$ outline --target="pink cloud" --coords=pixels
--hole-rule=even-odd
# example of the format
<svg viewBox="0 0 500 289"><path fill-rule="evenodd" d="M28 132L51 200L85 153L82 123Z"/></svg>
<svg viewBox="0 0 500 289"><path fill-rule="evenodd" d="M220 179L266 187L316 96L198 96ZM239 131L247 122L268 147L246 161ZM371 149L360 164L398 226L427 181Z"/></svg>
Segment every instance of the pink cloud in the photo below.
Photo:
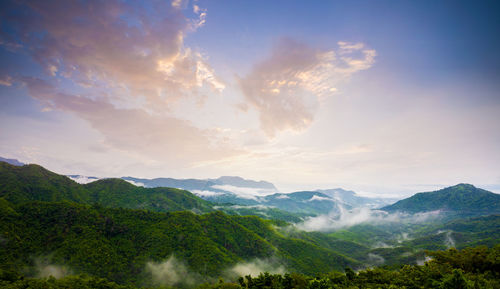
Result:
<svg viewBox="0 0 500 289"><path fill-rule="evenodd" d="M140 109L118 109L104 99L93 99L61 92L45 81L35 78L24 78L20 80L25 84L30 95L52 110L58 110L73 114L87 121L91 126L102 134L106 144L116 149L143 156L156 160L177 162L181 165L192 164L196 162L218 160L241 153L236 149L212 131L199 129L193 126L189 121L181 120L176 118L150 114Z"/></svg>
<svg viewBox="0 0 500 289"><path fill-rule="evenodd" d="M77 1L55 0L53 1L24 1L17 7L4 11L2 16L21 33L20 42L46 70L49 75L66 77L87 88L94 87L103 87L114 92L115 97L124 98L131 97L144 98L151 109L163 109L180 97L197 94L197 90L205 85L217 91L223 90L224 85L217 77L201 54L184 47L184 40L186 33L202 25L193 25L205 20L206 12L201 19L187 19L180 8L165 1L154 1L131 3L111 0L107 1ZM22 8L25 13L9 13L16 8Z"/></svg>
<svg viewBox="0 0 500 289"><path fill-rule="evenodd" d="M258 111L262 130L270 137L274 137L277 132L285 130L301 131L309 126L313 121L321 99L336 92L338 84L349 79L355 72L369 68L374 64L375 50L367 49L363 43L355 43L339 42L339 50L322 50L313 48L305 44L289 39L283 39L276 45L268 58L255 65L250 73L238 81L245 97L245 102L239 106L245 112L250 106Z"/></svg>

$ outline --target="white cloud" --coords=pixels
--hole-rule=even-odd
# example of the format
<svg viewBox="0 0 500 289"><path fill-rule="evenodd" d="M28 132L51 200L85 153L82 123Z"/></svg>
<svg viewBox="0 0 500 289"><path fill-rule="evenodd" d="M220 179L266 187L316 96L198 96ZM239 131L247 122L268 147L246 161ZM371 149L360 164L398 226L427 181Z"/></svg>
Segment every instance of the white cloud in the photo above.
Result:
<svg viewBox="0 0 500 289"><path fill-rule="evenodd" d="M190 285L195 284L197 276L196 274L189 272L186 265L178 260L174 256L170 256L167 260L159 263L155 262L148 262L146 265L146 271L151 274L152 280L154 285L167 286L172 286L181 284Z"/></svg>
<svg viewBox="0 0 500 289"><path fill-rule="evenodd" d="M335 200L331 199L333 198L318 196L319 195L314 195L314 196L310 198L312 199L307 200L308 202L317 201L328 201L335 202Z"/></svg>
<svg viewBox="0 0 500 289"><path fill-rule="evenodd" d="M190 192L198 196L204 197L208 197L220 195L224 195L226 193L214 191L202 190L193 190Z"/></svg>
<svg viewBox="0 0 500 289"><path fill-rule="evenodd" d="M67 176L71 179L76 182L80 184L85 184L93 182L99 180L99 179L94 177L90 177L79 175L75 176Z"/></svg>
<svg viewBox="0 0 500 289"><path fill-rule="evenodd" d="M370 209L365 207L348 210L337 203L337 210L333 210L328 214L307 218L304 222L296 224L296 227L305 231L330 231L365 223L377 224L401 222L412 223L416 223L423 222L431 218L435 218L439 216L439 211L434 211L415 214L393 213L388 213L384 211Z"/></svg>
<svg viewBox="0 0 500 289"><path fill-rule="evenodd" d="M273 274L283 274L285 271L285 267L274 260L270 259L255 259L255 260L247 262L238 263L233 267L227 270L227 274L231 277L244 276L250 275L254 277L258 276L261 273L267 272Z"/></svg>
<svg viewBox="0 0 500 289"><path fill-rule="evenodd" d="M131 180L124 180L128 182L129 182L129 183L134 185L135 186L142 187L146 187L144 183L138 182Z"/></svg>
<svg viewBox="0 0 500 289"><path fill-rule="evenodd" d="M229 185L216 185L212 186L214 189L218 189L230 192L236 195L241 198L258 200L258 198L276 193L276 191L271 189L261 189L246 187L240 187Z"/></svg>

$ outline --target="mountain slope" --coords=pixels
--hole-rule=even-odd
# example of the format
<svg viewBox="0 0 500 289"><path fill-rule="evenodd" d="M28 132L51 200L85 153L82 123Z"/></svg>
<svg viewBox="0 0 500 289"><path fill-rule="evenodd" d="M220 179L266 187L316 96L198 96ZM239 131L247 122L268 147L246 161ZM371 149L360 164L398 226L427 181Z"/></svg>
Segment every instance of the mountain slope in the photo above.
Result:
<svg viewBox="0 0 500 289"><path fill-rule="evenodd" d="M500 213L500 195L481 189L475 187L469 184L460 184L432 192L418 193L411 197L397 202L393 205L387 206L381 209L390 212L399 211L413 213L440 210L464 216L484 215Z"/></svg>
<svg viewBox="0 0 500 289"><path fill-rule="evenodd" d="M212 204L195 196L187 191L170 188L147 188L137 187L121 179L103 179L84 185L79 184L65 176L56 174L37 165L14 166L4 162L0 162L0 196L13 204L31 201L46 201L50 202L69 201L84 204L98 204L109 207L119 207L137 209L145 209L162 212L172 211L191 210L198 212L205 212L212 211Z"/></svg>
<svg viewBox="0 0 500 289"><path fill-rule="evenodd" d="M212 211L212 204L195 196L188 191L171 188L146 188L134 186L128 182L121 179L102 179L83 185L83 187L92 193L92 200L100 205L108 207L117 208L145 209L160 212L188 210L193 210L199 213Z"/></svg>
<svg viewBox="0 0 500 289"><path fill-rule="evenodd" d="M14 206L5 200L0 202L0 230L3 242L0 251L0 269L21 271L35 266L36 258L47 256L53 264L64 264L76 273L85 273L121 283L137 283L147 278L147 262L165 262L172 256L187 263L189 269L202 275L217 276L239 262L257 259L275 258L289 270L307 273L324 273L334 269L341 270L346 266L359 266L358 262L310 241L288 237L277 231L272 222L255 217L229 216L221 212L214 212L202 215L185 212L159 213L118 208L114 209L63 202L29 202Z"/></svg>
<svg viewBox="0 0 500 289"><path fill-rule="evenodd" d="M49 171L38 165L33 164L21 166L15 166L4 162L0 162L0 196L11 202L15 203L32 200L45 201L61 201L65 200L80 203L89 203L91 200L91 194L80 185L65 176L59 175Z"/></svg>

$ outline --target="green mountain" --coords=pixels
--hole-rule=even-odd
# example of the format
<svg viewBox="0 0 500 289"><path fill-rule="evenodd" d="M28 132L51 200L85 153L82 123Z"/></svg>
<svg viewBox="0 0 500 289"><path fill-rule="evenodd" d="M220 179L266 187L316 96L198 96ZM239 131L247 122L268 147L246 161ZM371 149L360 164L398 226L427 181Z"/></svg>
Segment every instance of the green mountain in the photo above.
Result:
<svg viewBox="0 0 500 289"><path fill-rule="evenodd" d="M399 201L392 205L382 208L382 210L389 212L399 211L411 213L416 213L440 210L462 216L470 216L496 214L500 213L500 195L481 189L475 187L469 184L459 184L454 186L445 188L437 191L431 192L418 193L409 198Z"/></svg>
<svg viewBox="0 0 500 289"><path fill-rule="evenodd" d="M423 261L428 249L462 248L479 245L495 246L500 238L499 224L500 214L473 218L437 219L413 223L391 221L360 224L328 233L300 231L289 223L240 214L269 214L274 218L295 222L307 217L307 209L319 205L315 210L326 210L335 204L331 196L317 192L304 192L271 195L269 202L283 202L282 206L296 206L292 209L304 213L296 215L273 208L256 206L243 208L232 205L214 206L224 211L215 211L213 204L180 189L138 187L120 179L104 179L83 185L36 165L14 166L0 162L0 286L16 280L20 274L26 277L46 276L58 270L78 274L88 274L82 279L61 279L97 287L96 282L110 287L118 287L107 282L112 281L122 285L155 286L153 269L165 273L173 270L202 282L220 276L226 276L231 269L239 266L254 267L258 264L267 264L266 270L285 267L287 271L317 276L336 270L342 270L347 266L357 269L367 266L385 265L389 268L399 268L401 264L415 264ZM422 208L405 212L421 212L439 209L471 215L495 212L495 194L465 184L434 192L415 195ZM312 285L316 279L307 279L311 288L329 288L320 284ZM400 206L413 197L393 205ZM432 196L433 201L420 197ZM433 202L436 208L424 203ZM444 200L436 206L437 200Z"/></svg>
<svg viewBox="0 0 500 289"><path fill-rule="evenodd" d="M212 211L212 204L193 195L187 191L170 188L147 188L137 187L121 179L103 179L85 185L81 185L73 181L68 177L51 172L38 165L33 164L21 166L14 166L4 162L0 162L0 196L6 200L15 203L30 201L45 201L50 202L69 201L84 204L99 204L107 207L139 209L144 209L162 212L173 211L192 210L196 212L207 212Z"/></svg>
<svg viewBox="0 0 500 289"><path fill-rule="evenodd" d="M256 217L229 216L221 212L216 212L200 215L189 212L158 213L139 210L105 208L65 202L27 202L17 205L1 200L0 205L0 228L2 243L0 250L1 269L5 270L14 268L21 272L26 267L31 268L35 267L37 258L50 258L50 263L67 265L73 272L90 274L123 284L132 283L136 284L147 277L146 269L148 262L166 262L172 255L187 263L189 269L201 275L217 276L238 263L258 258L265 259L273 257L289 270L310 274L342 269L346 266L359 266L358 262L308 240L290 237L276 229L271 221L266 221Z"/></svg>
<svg viewBox="0 0 500 289"><path fill-rule="evenodd" d="M36 275L37 259L48 259L50 263L67 266L72 272L89 274L122 284L137 284L148 278L146 268L150 262L166 262L172 255L186 263L190 270L201 276L217 276L238 263L252 260L272 258L289 270L310 274L342 269L346 266L359 266L360 262L336 252L332 246L326 247L316 238L312 236L290 235L286 227L278 227L279 223L254 217L231 216L211 209L211 204L183 190L164 188L147 188L137 187L119 179L104 179L81 186L64 176L55 174L36 165L17 167L1 163L0 180L2 184L0 192L0 261L0 269L22 271L30 268L32 276ZM197 214L205 211L214 211L206 214Z"/></svg>

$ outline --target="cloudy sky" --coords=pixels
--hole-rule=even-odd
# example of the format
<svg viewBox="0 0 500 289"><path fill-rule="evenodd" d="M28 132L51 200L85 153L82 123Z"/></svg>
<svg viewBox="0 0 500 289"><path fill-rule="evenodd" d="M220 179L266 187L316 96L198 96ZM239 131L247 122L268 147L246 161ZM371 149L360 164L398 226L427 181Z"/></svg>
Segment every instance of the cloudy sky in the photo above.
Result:
<svg viewBox="0 0 500 289"><path fill-rule="evenodd" d="M38 164L61 174L79 174L106 177L130 176L141 177L210 178L228 174L273 182L281 191L341 187L367 194L402 195L467 182L500 193L500 8L496 1L153 1L144 4L140 1L6 1L0 3L0 156Z"/></svg>

